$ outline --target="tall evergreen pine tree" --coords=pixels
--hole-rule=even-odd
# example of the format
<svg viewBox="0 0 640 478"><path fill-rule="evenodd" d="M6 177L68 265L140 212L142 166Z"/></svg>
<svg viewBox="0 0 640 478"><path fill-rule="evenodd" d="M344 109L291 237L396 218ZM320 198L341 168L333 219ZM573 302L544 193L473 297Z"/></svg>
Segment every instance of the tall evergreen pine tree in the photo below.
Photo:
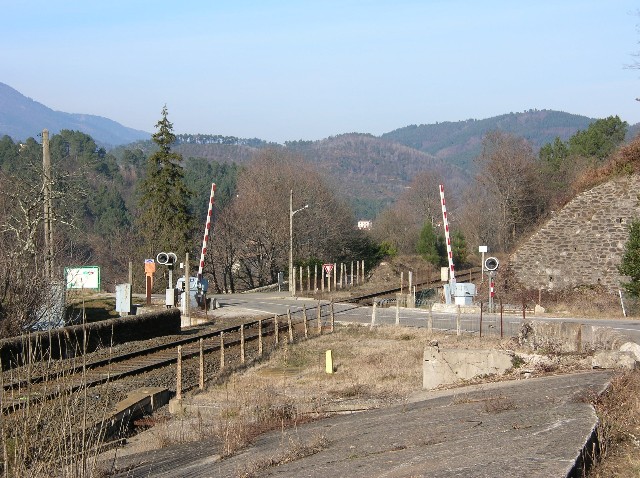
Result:
<svg viewBox="0 0 640 478"><path fill-rule="evenodd" d="M186 186L184 179L184 173L181 165L182 155L171 151L171 146L176 140L172 123L167 119L168 113L165 105L162 111L162 119L156 123L157 132L151 136L160 149L148 158L146 176L141 186L140 205L140 221L145 241L144 251L155 256L159 251L174 252L180 256L187 252L192 252L193 217L189 207L191 193Z"/></svg>

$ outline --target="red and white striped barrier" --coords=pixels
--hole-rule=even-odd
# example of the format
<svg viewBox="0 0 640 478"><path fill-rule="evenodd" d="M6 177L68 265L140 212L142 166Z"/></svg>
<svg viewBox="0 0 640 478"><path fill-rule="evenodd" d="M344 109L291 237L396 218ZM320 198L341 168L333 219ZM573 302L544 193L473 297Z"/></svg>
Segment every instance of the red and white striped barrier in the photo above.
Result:
<svg viewBox="0 0 640 478"><path fill-rule="evenodd" d="M198 272L198 280L200 281L202 277L205 257L207 248L207 244L209 237L209 233L211 225L211 221L212 217L216 184L212 183L209 206L208 211L205 228L203 241L201 255Z"/></svg>
<svg viewBox="0 0 640 478"><path fill-rule="evenodd" d="M443 225L445 232L445 236L447 247L447 251L449 267L450 275L450 282L453 288L455 285L455 281L454 266L452 254L451 240L450 236L448 219L444 195L444 185L439 185L440 193L442 210L443 220ZM453 294L453 290L450 292Z"/></svg>

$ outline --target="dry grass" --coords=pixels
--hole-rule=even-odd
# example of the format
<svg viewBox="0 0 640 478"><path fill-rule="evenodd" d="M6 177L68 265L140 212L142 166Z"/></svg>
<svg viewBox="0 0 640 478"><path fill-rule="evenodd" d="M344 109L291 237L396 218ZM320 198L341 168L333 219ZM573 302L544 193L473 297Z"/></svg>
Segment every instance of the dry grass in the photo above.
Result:
<svg viewBox="0 0 640 478"><path fill-rule="evenodd" d="M595 399L595 406L601 422L599 436L601 457L589 474L589 478L600 478L640 476L640 369L616 375L612 380L608 391Z"/></svg>
<svg viewBox="0 0 640 478"><path fill-rule="evenodd" d="M422 367L424 347L437 337L440 347L514 349L518 346L514 341L485 338L428 335L425 329L398 327L377 327L349 326L338 328L336 332L293 344L283 343L281 347L273 351L268 359L232 375L223 383L217 385L211 384L206 391L193 394L188 401L200 410L162 424L146 432L145 443L157 447L194 440L210 439L218 445L217 453L222 456L233 454L250 444L259 434L269 430L285 429L307 421L319 419L335 413L344 413L382 407L404 401L413 393L422 390ZM525 351L520 351L511 375L520 376L524 367L535 375L545 372ZM331 350L334 358L334 374L328 374L325 370L326 350ZM512 406L501 400L486 405L495 413ZM484 377L476 381L498 380L498 377ZM554 358L557 362L554 370L565 366Z"/></svg>

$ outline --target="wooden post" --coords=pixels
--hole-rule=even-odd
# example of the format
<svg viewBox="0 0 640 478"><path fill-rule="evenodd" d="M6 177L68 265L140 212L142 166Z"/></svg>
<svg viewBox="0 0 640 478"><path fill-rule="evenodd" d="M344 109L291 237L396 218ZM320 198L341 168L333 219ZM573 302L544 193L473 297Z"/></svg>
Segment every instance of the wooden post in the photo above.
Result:
<svg viewBox="0 0 640 478"><path fill-rule="evenodd" d="M224 342L224 332L220 330L220 370L224 369L225 365L225 361Z"/></svg>
<svg viewBox="0 0 640 478"><path fill-rule="evenodd" d="M321 310L321 306L320 301L318 301L317 310L317 329L319 334L321 335L322 333L322 327Z"/></svg>
<svg viewBox="0 0 640 478"><path fill-rule="evenodd" d="M292 322L291 315L290 307L288 307L287 310L288 333L289 337L289 343L293 343L294 339L293 334Z"/></svg>
<svg viewBox="0 0 640 478"><path fill-rule="evenodd" d="M338 274L337 263L334 263L333 266L333 285L334 291L337 290L337 278Z"/></svg>
<svg viewBox="0 0 640 478"><path fill-rule="evenodd" d="M262 321L261 318L258 322L258 354L261 358L263 354L263 333L262 329L263 329L262 325Z"/></svg>
<svg viewBox="0 0 640 478"><path fill-rule="evenodd" d="M325 268L323 267L321 267L321 292L324 293L325 275Z"/></svg>
<svg viewBox="0 0 640 478"><path fill-rule="evenodd" d="M502 299L500 299L500 334L501 340L503 337L503 308Z"/></svg>
<svg viewBox="0 0 640 478"><path fill-rule="evenodd" d="M356 285L359 285L360 283L359 276L360 264L359 260L357 261L356 262Z"/></svg>
<svg viewBox="0 0 640 478"><path fill-rule="evenodd" d="M363 258L362 263L361 271L362 273L362 282L364 285L366 276L365 273L365 261Z"/></svg>
<svg viewBox="0 0 640 478"><path fill-rule="evenodd" d="M182 397L182 346L178 346L177 349L178 357L177 366L176 389L176 399L181 401Z"/></svg>
<svg viewBox="0 0 640 478"><path fill-rule="evenodd" d="M129 264L128 281L129 282L131 289L131 293L129 296L129 311L128 315L132 315L133 313L132 303L133 293L133 262L129 260Z"/></svg>
<svg viewBox="0 0 640 478"><path fill-rule="evenodd" d="M275 345L277 346L279 343L279 328L278 317L276 314L274 317L274 333Z"/></svg>
<svg viewBox="0 0 640 478"><path fill-rule="evenodd" d="M400 298L398 297L396 301L395 321L395 325L398 326L399 326L400 322L400 316L399 312L400 308L399 301L400 303Z"/></svg>
<svg viewBox="0 0 640 478"><path fill-rule="evenodd" d="M204 357L203 342L203 338L200 338L199 341L199 389L202 390L204 389Z"/></svg>
<svg viewBox="0 0 640 478"><path fill-rule="evenodd" d="M343 286L343 282L344 268L344 263L340 263L340 273L339 286L342 290Z"/></svg>
<svg viewBox="0 0 640 478"><path fill-rule="evenodd" d="M334 332L334 324L335 320L334 309L334 304L333 299L330 304L330 332Z"/></svg>
<svg viewBox="0 0 640 478"><path fill-rule="evenodd" d="M311 278L310 267L311 266L307 265L307 291L311 291L311 282L310 284Z"/></svg>
<svg viewBox="0 0 640 478"><path fill-rule="evenodd" d="M400 279L400 294L404 293L403 292L404 274L404 272L401 272Z"/></svg>
<svg viewBox="0 0 640 478"><path fill-rule="evenodd" d="M317 264L315 264L314 267L314 283L313 290L314 292L318 290L317 283Z"/></svg>
<svg viewBox="0 0 640 478"><path fill-rule="evenodd" d="M432 310L433 304L431 304L429 308L428 319L428 325L427 330L429 334L432 334L433 332L433 319Z"/></svg>
<svg viewBox="0 0 640 478"><path fill-rule="evenodd" d="M303 280L303 268L301 265L299 268L299 275L300 291L302 292L304 287Z"/></svg>
<svg viewBox="0 0 640 478"><path fill-rule="evenodd" d="M303 314L304 334L304 338L307 339L308 337L308 324L306 308L306 304L303 304Z"/></svg>
<svg viewBox="0 0 640 478"><path fill-rule="evenodd" d="M350 268L350 286L353 286L353 276L354 272L353 261L351 261Z"/></svg>
<svg viewBox="0 0 640 478"><path fill-rule="evenodd" d="M413 273L414 272L410 271L408 273L408 293L411 294L413 289L412 285Z"/></svg>
<svg viewBox="0 0 640 478"><path fill-rule="evenodd" d="M241 364L245 364L245 339L244 328L244 324L240 324L240 354Z"/></svg>
<svg viewBox="0 0 640 478"><path fill-rule="evenodd" d="M376 317L376 312L377 302L374 298L372 310L371 326L372 330L375 325Z"/></svg>
<svg viewBox="0 0 640 478"><path fill-rule="evenodd" d="M185 276L185 282L184 305L185 303L184 311L186 316L189 320L189 324L193 325L191 320L190 311L190 282L189 259L189 255L188 251L185 255L185 262L184 266Z"/></svg>
<svg viewBox="0 0 640 478"><path fill-rule="evenodd" d="M146 276L146 304L147 306L151 306L152 281L152 276L148 274Z"/></svg>
<svg viewBox="0 0 640 478"><path fill-rule="evenodd" d="M461 309L459 305L457 307L456 330L457 337L461 335Z"/></svg>

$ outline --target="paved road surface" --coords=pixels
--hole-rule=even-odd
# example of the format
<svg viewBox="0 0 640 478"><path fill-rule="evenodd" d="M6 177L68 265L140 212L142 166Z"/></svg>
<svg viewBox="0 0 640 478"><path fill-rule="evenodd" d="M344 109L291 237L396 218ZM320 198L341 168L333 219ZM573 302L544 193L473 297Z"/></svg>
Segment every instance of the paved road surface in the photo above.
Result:
<svg viewBox="0 0 640 478"><path fill-rule="evenodd" d="M222 460L215 454L216 444L211 442L179 446L127 457L116 462L119 469L126 469L118 477L159 477L172 478L239 477L251 470L255 476L290 478L311 477L395 477L532 477L566 477L573 467L584 445L590 438L597 421L596 415L586 399L592 394L602 390L611 375L607 371L576 374L480 385L439 392L422 392L410 403L372 411L340 416L300 426L291 430L272 432L259 437L252 446L237 455ZM274 466L267 464L286 459L293 449L323 443L317 453Z"/></svg>
<svg viewBox="0 0 640 478"><path fill-rule="evenodd" d="M308 309L317 305L318 301L307 298L291 298L282 293L257 293L253 294L235 294L216 296L222 308L217 313L228 313L231 307L239 313L244 311L248 314L264 315L285 314L288 307L293 312L301 310L304 304ZM597 326L609 327L625 335L635 342L640 343L640 320L630 319L594 319L579 317L557 317L546 314L541 316L530 316L526 319L554 321L577 322ZM346 322L371 323L372 307L335 303L336 320ZM399 308L399 317L401 325L423 327L427 326L428 311L424 309ZM456 313L432 313L434 329L456 331ZM517 335L523 318L520 314L505 314L503 318L504 336ZM500 326L499 314L485 314L483 316L483 334L499 334ZM396 320L396 307L386 308L378 307L376 313L376 324L394 324ZM461 314L461 330L477 332L479 324L479 314Z"/></svg>

